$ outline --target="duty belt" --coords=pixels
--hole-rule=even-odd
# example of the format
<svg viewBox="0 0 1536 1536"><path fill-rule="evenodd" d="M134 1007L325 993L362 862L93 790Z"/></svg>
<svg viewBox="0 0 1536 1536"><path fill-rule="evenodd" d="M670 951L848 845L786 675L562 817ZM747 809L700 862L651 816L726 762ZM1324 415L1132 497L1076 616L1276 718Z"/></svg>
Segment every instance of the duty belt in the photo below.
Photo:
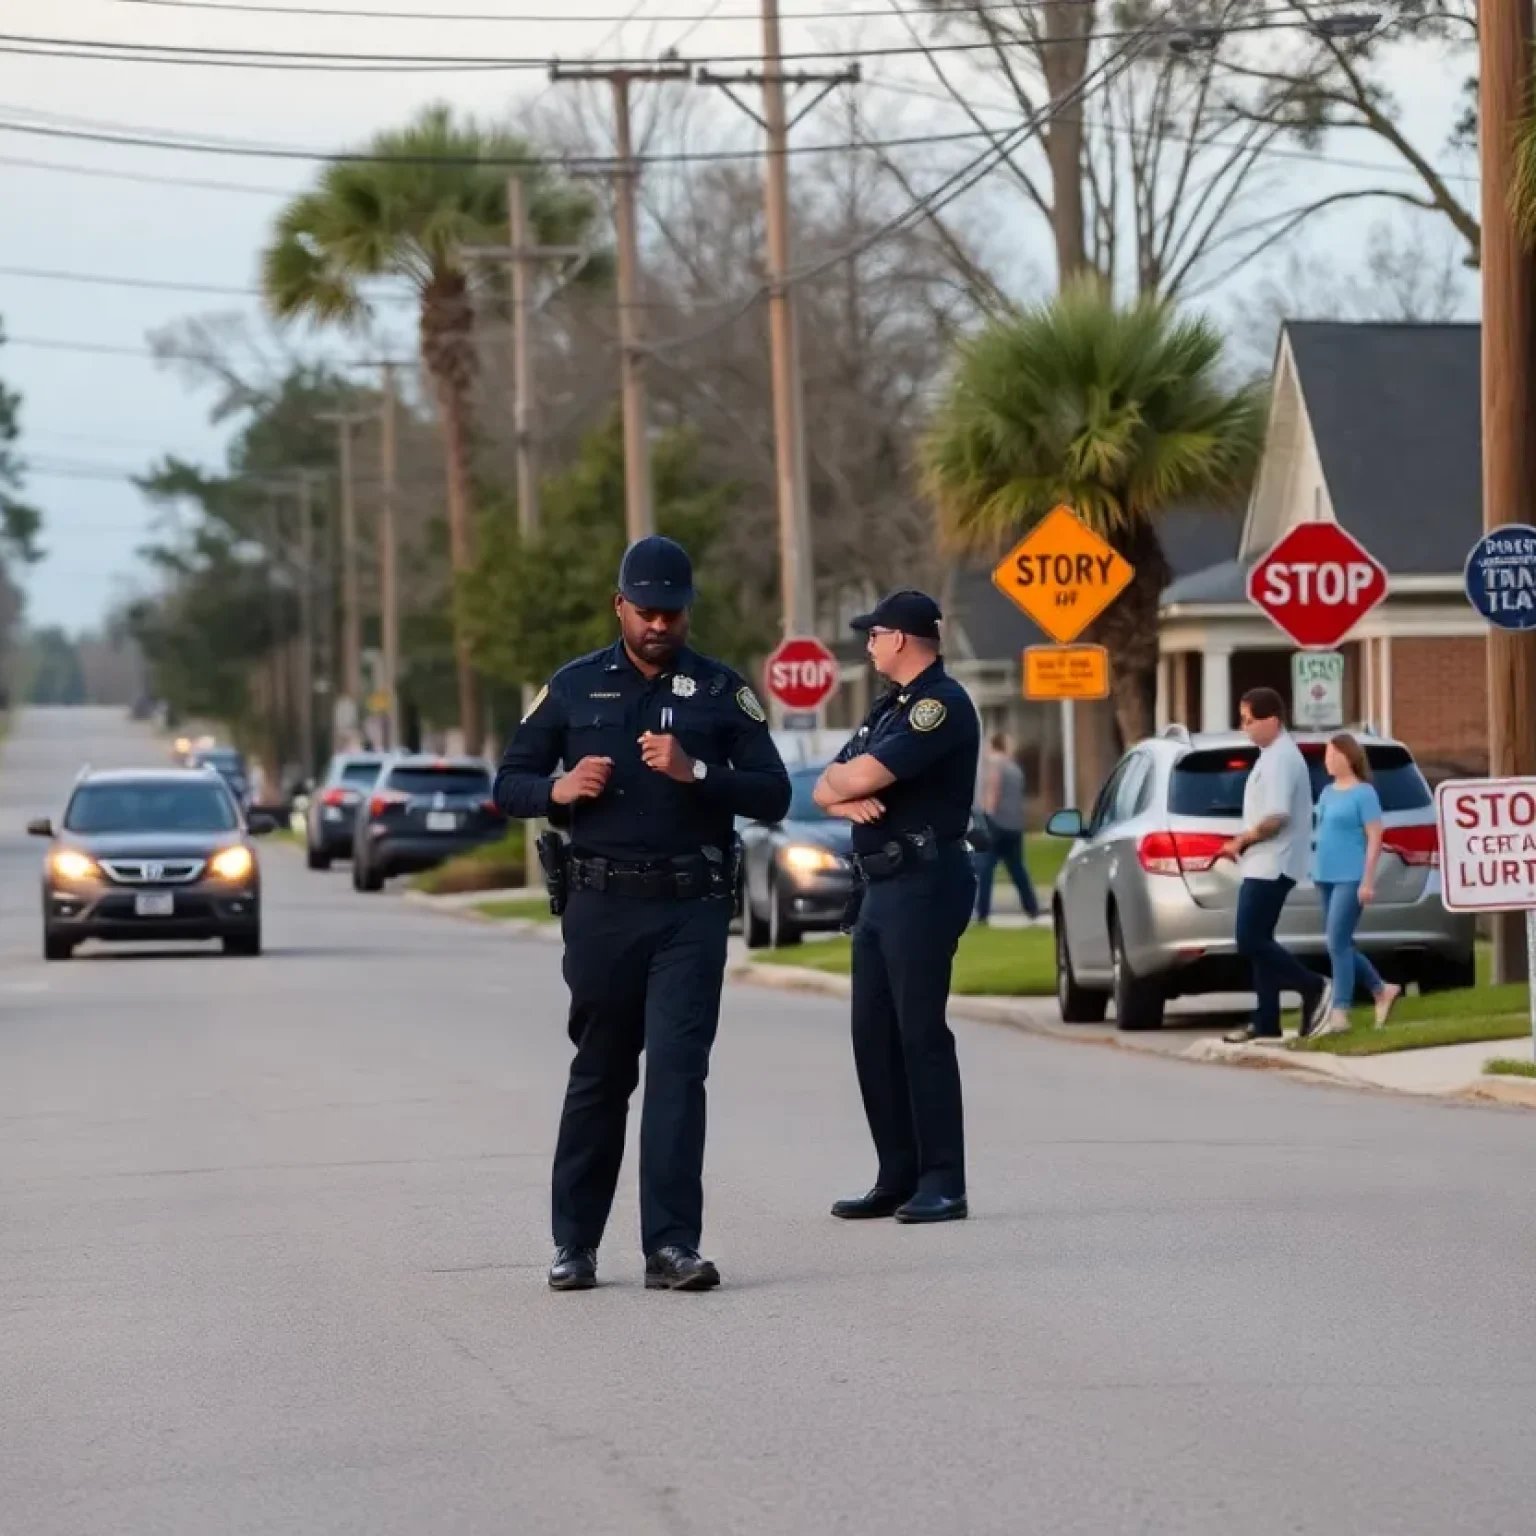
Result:
<svg viewBox="0 0 1536 1536"><path fill-rule="evenodd" d="M853 862L861 877L867 881L878 881L890 878L907 870L935 862L944 848L964 846L965 838L940 838L930 826L912 832L899 834L886 842L876 852L853 855Z"/></svg>
<svg viewBox="0 0 1536 1536"><path fill-rule="evenodd" d="M651 900L674 900L693 899L726 892L723 856L718 850L710 849L697 854L656 861L626 862L595 856L573 855L570 860L570 890L603 892L624 897ZM713 873L718 862L722 874Z"/></svg>

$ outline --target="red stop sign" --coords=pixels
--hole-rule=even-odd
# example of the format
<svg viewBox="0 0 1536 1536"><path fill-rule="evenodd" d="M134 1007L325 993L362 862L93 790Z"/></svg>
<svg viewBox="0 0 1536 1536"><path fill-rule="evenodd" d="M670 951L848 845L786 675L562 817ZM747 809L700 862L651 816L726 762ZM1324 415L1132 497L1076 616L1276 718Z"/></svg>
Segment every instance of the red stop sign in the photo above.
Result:
<svg viewBox="0 0 1536 1536"><path fill-rule="evenodd" d="M768 658L765 669L765 682L768 693L785 708L792 711L808 711L818 708L836 688L840 669L836 657L821 641L813 637L790 637L781 642Z"/></svg>
<svg viewBox="0 0 1536 1536"><path fill-rule="evenodd" d="M1301 649L1331 649L1339 644L1360 620L1388 595L1387 572L1354 537L1333 522L1312 522L1293 527L1248 573L1248 597Z"/></svg>

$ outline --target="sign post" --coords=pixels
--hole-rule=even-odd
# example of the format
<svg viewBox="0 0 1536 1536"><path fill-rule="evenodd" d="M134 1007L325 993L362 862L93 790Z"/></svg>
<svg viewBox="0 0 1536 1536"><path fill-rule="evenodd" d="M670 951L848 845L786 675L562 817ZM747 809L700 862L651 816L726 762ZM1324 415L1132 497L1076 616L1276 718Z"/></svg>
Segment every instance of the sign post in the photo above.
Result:
<svg viewBox="0 0 1536 1536"><path fill-rule="evenodd" d="M1072 644L1109 606L1134 578L1134 568L1065 505L1057 506L998 563L993 572L993 583L1054 642L1054 647L1029 647L1024 657L1024 690L1027 697L1060 699L1063 743L1063 804L1071 804L1075 791L1075 700L1108 696L1107 654L1100 648ZM1031 656L1035 656L1033 675L1042 691L1031 690ZM1056 649L1058 660L1046 662L1041 655ZM1092 670L1102 664L1103 691L1096 691L1100 674ZM1089 658L1096 652L1101 662Z"/></svg>
<svg viewBox="0 0 1536 1536"><path fill-rule="evenodd" d="M1436 790L1436 808L1440 842L1443 904L1450 911L1493 912L1524 911L1528 977L1536 977L1536 777L1445 781ZM1536 1060L1536 985L1529 985L1533 1056Z"/></svg>

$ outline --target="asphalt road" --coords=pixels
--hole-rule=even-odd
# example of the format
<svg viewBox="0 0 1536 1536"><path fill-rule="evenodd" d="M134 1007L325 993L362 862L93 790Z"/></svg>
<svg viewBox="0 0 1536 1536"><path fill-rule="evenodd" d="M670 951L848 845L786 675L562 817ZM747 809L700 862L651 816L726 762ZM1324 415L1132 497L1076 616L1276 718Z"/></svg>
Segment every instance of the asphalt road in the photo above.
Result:
<svg viewBox="0 0 1536 1536"><path fill-rule="evenodd" d="M643 1292L630 1164L594 1294L547 1293L547 1164L566 1062L557 949L351 891L345 871L309 876L291 849L267 850L269 953L258 960L100 952L48 967L37 957L36 846L19 835L25 816L56 810L76 764L153 759L162 749L110 713L35 713L17 722L0 765L0 1525L3 1536L228 1536L789 1533L1267 1536L1282 1533L1527 1533L1536 1525L1535 1122L1522 1112L1438 1107L963 1025L975 1220L938 1230L832 1223L825 1206L871 1173L839 1005L775 992L730 991L713 1076L707 1243L728 1283L706 1297Z"/></svg>

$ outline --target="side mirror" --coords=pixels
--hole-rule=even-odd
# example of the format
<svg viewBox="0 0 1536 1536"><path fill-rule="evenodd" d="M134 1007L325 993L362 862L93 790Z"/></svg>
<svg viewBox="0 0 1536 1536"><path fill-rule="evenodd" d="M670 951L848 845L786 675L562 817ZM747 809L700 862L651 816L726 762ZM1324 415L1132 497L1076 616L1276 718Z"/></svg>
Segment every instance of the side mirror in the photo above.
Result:
<svg viewBox="0 0 1536 1536"><path fill-rule="evenodd" d="M1054 812L1047 822L1045 830L1048 835L1061 838L1080 839L1085 835L1085 826L1080 812L1074 808Z"/></svg>
<svg viewBox="0 0 1536 1536"><path fill-rule="evenodd" d="M26 828L27 834L34 837L52 838L55 832L50 818L40 818L29 821Z"/></svg>
<svg viewBox="0 0 1536 1536"><path fill-rule="evenodd" d="M277 820L265 812L251 812L247 819L247 830L251 835L259 837L268 835L277 830Z"/></svg>

